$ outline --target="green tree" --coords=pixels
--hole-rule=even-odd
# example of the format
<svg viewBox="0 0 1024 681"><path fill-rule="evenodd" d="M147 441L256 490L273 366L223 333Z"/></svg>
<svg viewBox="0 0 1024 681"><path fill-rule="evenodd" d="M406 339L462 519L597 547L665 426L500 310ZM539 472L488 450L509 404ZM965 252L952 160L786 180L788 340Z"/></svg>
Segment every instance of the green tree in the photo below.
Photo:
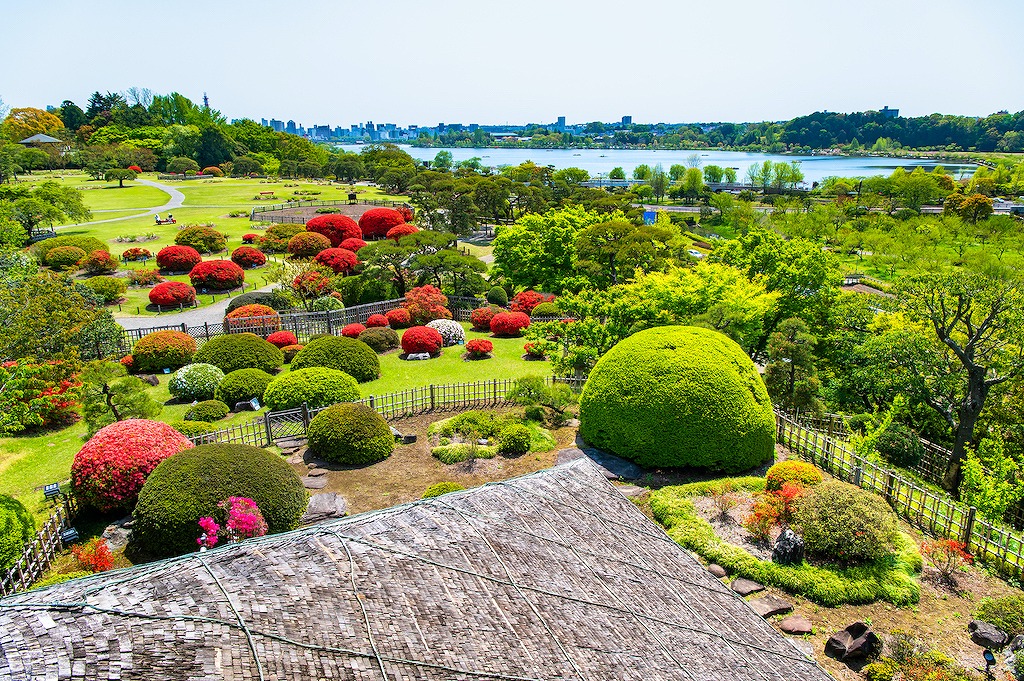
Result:
<svg viewBox="0 0 1024 681"><path fill-rule="evenodd" d="M731 184L736 183L737 177L737 173L735 168L728 167L723 169L724 177L724 181Z"/></svg>
<svg viewBox="0 0 1024 681"><path fill-rule="evenodd" d="M669 171L669 176L672 182L679 182L682 178L686 170L686 166L679 164L671 164Z"/></svg>
<svg viewBox="0 0 1024 681"><path fill-rule="evenodd" d="M687 204L693 204L704 188L703 174L699 168L688 168L684 175L681 190Z"/></svg>
<svg viewBox="0 0 1024 681"><path fill-rule="evenodd" d="M622 167L614 167L609 173L608 178L614 180L626 180L626 173Z"/></svg>
<svg viewBox="0 0 1024 681"><path fill-rule="evenodd" d="M664 198L670 180L663 169L661 164L657 164L652 171L649 180L653 194L658 203Z"/></svg>
<svg viewBox="0 0 1024 681"><path fill-rule="evenodd" d="M716 165L709 165L703 168L704 180L709 183L721 183L725 170L721 167Z"/></svg>
<svg viewBox="0 0 1024 681"><path fill-rule="evenodd" d="M135 180L137 176L136 172L128 169L113 169L105 171L105 181L112 181L117 180L119 183L119 188L124 188L123 182L126 180Z"/></svg>
<svg viewBox="0 0 1024 681"><path fill-rule="evenodd" d="M770 336L768 344L768 361L764 374L765 383L774 404L790 412L795 410L819 413L822 409L819 397L820 383L816 375L814 347L816 340L802 319L790 318L780 323L776 331Z"/></svg>
<svg viewBox="0 0 1024 681"><path fill-rule="evenodd" d="M1018 482L1019 467L1015 461L1005 453L1003 442L998 438L983 438L979 444L977 451L967 450L963 466L963 478L959 490L961 499L966 503L978 509L982 516L992 522L1002 522L1006 511L1020 502L1024 495L1024 486Z"/></svg>
<svg viewBox="0 0 1024 681"><path fill-rule="evenodd" d="M146 392L150 386L139 378L128 375L126 368L118 362L103 360L95 360L85 365L79 376L82 386L83 413L90 437L101 428L114 422L133 418L146 419L154 419L161 411L163 406Z"/></svg>
<svg viewBox="0 0 1024 681"><path fill-rule="evenodd" d="M610 219L590 225L580 230L576 238L577 256L580 268L587 272L592 281L603 286L620 284L622 280L629 279L637 268L649 271L664 253L667 243L676 232L671 228L660 225L636 225L623 218L621 214Z"/></svg>
<svg viewBox="0 0 1024 681"><path fill-rule="evenodd" d="M895 193L904 206L920 213L921 206L936 200L941 195L935 177L924 172L921 168L917 168L911 173L893 173Z"/></svg>
<svg viewBox="0 0 1024 681"><path fill-rule="evenodd" d="M13 108L0 125L0 134L13 142L19 142L35 134L46 134L55 132L63 129L64 125L60 118L44 110L33 108Z"/></svg>
<svg viewBox="0 0 1024 681"><path fill-rule="evenodd" d="M646 181L651 177L652 171L651 167L646 164L640 164L633 169L632 176L633 179L639 181Z"/></svg>
<svg viewBox="0 0 1024 681"><path fill-rule="evenodd" d="M453 157L450 151L442 150L436 154L432 164L433 168L441 172L450 172L453 166Z"/></svg>
<svg viewBox="0 0 1024 681"><path fill-rule="evenodd" d="M76 288L69 279L56 273L46 272L0 287L0 327L5 330L0 336L0 361L29 357L44 360L77 357L81 334L106 311L96 309Z"/></svg>

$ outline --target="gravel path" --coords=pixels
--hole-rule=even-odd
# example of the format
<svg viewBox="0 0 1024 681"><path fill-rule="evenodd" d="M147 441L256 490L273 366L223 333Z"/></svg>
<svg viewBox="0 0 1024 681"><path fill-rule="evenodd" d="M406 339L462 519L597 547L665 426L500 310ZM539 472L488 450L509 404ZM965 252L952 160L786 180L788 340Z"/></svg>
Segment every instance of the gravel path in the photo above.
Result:
<svg viewBox="0 0 1024 681"><path fill-rule="evenodd" d="M117 317L116 321L125 329L135 329L185 324L189 326L201 325L205 323L220 323L224 316L226 308L231 299L226 297L219 299L215 303L177 313L168 313L157 316L131 316ZM272 284L261 288L247 291L247 293L255 291L266 292L271 290Z"/></svg>

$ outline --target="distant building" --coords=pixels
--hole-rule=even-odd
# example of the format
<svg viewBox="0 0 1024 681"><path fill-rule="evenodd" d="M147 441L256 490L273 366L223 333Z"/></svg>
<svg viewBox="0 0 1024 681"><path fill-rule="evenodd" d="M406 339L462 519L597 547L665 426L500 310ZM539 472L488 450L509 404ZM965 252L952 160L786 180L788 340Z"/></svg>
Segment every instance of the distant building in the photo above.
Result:
<svg viewBox="0 0 1024 681"><path fill-rule="evenodd" d="M632 125L633 121L631 116L623 116L621 120L621 124L625 126Z"/></svg>
<svg viewBox="0 0 1024 681"><path fill-rule="evenodd" d="M261 125L264 127L270 127L269 124L268 120L264 118L261 118Z"/></svg>
<svg viewBox="0 0 1024 681"><path fill-rule="evenodd" d="M294 120L289 120L286 125L285 132L292 134L297 134L297 126Z"/></svg>
<svg viewBox="0 0 1024 681"><path fill-rule="evenodd" d="M566 116L558 116L556 124L556 128L561 131L565 129L566 125Z"/></svg>
<svg viewBox="0 0 1024 681"><path fill-rule="evenodd" d="M880 110L880 112L883 116L887 118L895 118L899 117L899 109L890 109L887 105Z"/></svg>
<svg viewBox="0 0 1024 681"><path fill-rule="evenodd" d="M285 128L285 124L281 121L276 119L270 119L270 127L278 132L284 132Z"/></svg>

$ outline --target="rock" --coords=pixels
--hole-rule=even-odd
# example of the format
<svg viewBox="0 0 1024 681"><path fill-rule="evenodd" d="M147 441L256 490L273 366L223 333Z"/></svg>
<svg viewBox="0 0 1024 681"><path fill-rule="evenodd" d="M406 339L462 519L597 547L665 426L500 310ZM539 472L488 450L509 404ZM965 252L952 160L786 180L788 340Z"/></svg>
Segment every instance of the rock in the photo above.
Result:
<svg viewBox="0 0 1024 681"><path fill-rule="evenodd" d="M804 558L804 540L792 530L787 527L779 536L774 546L772 553L772 560L776 563L784 565L797 564L801 563Z"/></svg>
<svg viewBox="0 0 1024 681"><path fill-rule="evenodd" d="M717 578L723 578L727 576L727 571L721 566L713 563L707 566L708 572Z"/></svg>
<svg viewBox="0 0 1024 681"><path fill-rule="evenodd" d="M742 596L746 596L763 591L765 587L757 582L743 578L736 578L730 585L731 589Z"/></svg>
<svg viewBox="0 0 1024 681"><path fill-rule="evenodd" d="M401 444L414 444L417 440L417 435L413 434L407 434L402 436Z"/></svg>
<svg viewBox="0 0 1024 681"><path fill-rule="evenodd" d="M307 465L307 469L312 470L317 468L318 464L314 462L309 462L305 465Z"/></svg>
<svg viewBox="0 0 1024 681"><path fill-rule="evenodd" d="M793 604L777 596L768 595L752 600L748 602L752 609L759 615L764 618L773 617L771 616L789 613L793 610Z"/></svg>
<svg viewBox="0 0 1024 681"><path fill-rule="evenodd" d="M301 480L305 488L310 489L321 489L326 487L328 481L325 476L313 477L308 476L301 478Z"/></svg>
<svg viewBox="0 0 1024 681"><path fill-rule="evenodd" d="M571 418L566 421L565 426L571 428L578 428L580 425L579 419L575 418Z"/></svg>
<svg viewBox="0 0 1024 681"><path fill-rule="evenodd" d="M254 411L252 404L248 401L239 401L234 404L233 411L236 412L250 411Z"/></svg>
<svg viewBox="0 0 1024 681"><path fill-rule="evenodd" d="M968 628L972 641L978 645L987 648L999 649L1005 646L1010 641L1008 634L990 623L979 620L974 620L969 623Z"/></svg>
<svg viewBox="0 0 1024 681"><path fill-rule="evenodd" d="M159 386L159 379L157 376L150 374L141 374L136 377L154 387Z"/></svg>
<svg viewBox="0 0 1024 681"><path fill-rule="evenodd" d="M1015 653L1023 649L1024 649L1024 635L1016 635L1012 640L1009 645L1009 650Z"/></svg>
<svg viewBox="0 0 1024 681"><path fill-rule="evenodd" d="M482 438L477 440L477 444L481 446L487 446L490 444L489 440L485 438Z"/></svg>
<svg viewBox="0 0 1024 681"><path fill-rule="evenodd" d="M328 470L320 468L317 468L309 470L308 475L310 477L316 477L325 476Z"/></svg>
<svg viewBox="0 0 1024 681"><path fill-rule="evenodd" d="M825 653L830 657L844 662L864 659L881 650L881 642L877 635L863 622L856 622L832 635L825 644Z"/></svg>
<svg viewBox="0 0 1024 681"><path fill-rule="evenodd" d="M813 629L812 624L807 618L799 615L792 615L783 619L779 624L780 629L785 633L792 635L802 635L811 634Z"/></svg>
<svg viewBox="0 0 1024 681"><path fill-rule="evenodd" d="M641 496L649 491L645 488L634 485L617 485L616 488L619 492L628 498L633 498Z"/></svg>
<svg viewBox="0 0 1024 681"><path fill-rule="evenodd" d="M406 355L406 359L410 361L420 361L432 359L430 353L411 353Z"/></svg>
<svg viewBox="0 0 1024 681"><path fill-rule="evenodd" d="M129 540L131 520L130 516L106 527L101 537L106 539L108 547L112 551L117 551L125 548Z"/></svg>
<svg viewBox="0 0 1024 681"><path fill-rule="evenodd" d="M300 464L303 462L303 458L301 454L296 453L288 457L286 461L290 464Z"/></svg>
<svg viewBox="0 0 1024 681"><path fill-rule="evenodd" d="M617 479L634 480L643 475L643 470L639 466L619 457L588 447L571 447L558 451L557 463L560 464L586 457L591 459L602 471L607 479L613 480Z"/></svg>
<svg viewBox="0 0 1024 681"><path fill-rule="evenodd" d="M332 518L344 517L347 513L347 502L341 495L332 492L314 494L310 497L306 511L300 521L301 524L310 524Z"/></svg>

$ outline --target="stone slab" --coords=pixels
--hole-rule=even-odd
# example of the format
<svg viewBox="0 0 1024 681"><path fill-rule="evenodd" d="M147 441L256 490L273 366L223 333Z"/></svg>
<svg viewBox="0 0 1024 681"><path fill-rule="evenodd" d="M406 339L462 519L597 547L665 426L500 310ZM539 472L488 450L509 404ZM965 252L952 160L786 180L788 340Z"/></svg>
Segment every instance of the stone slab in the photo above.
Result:
<svg viewBox="0 0 1024 681"><path fill-rule="evenodd" d="M347 502L339 493L330 492L328 493L318 493L311 496L307 505L307 509L301 520L301 524L310 524L333 518L339 518L347 515Z"/></svg>
<svg viewBox="0 0 1024 681"><path fill-rule="evenodd" d="M805 635L812 634L813 626L810 620L803 616L799 615L789 615L779 622L779 627L784 633L792 635Z"/></svg>
<svg viewBox="0 0 1024 681"><path fill-rule="evenodd" d="M327 486L327 478L323 476L319 477L314 477L306 476L301 479L304 487L308 489L321 489Z"/></svg>
<svg viewBox="0 0 1024 681"><path fill-rule="evenodd" d="M712 563L707 566L708 572L717 578L723 578L727 576L727 571L721 566L717 564Z"/></svg>
<svg viewBox="0 0 1024 681"><path fill-rule="evenodd" d="M731 589L742 596L746 596L763 591L765 589L764 585L751 580L740 577L734 580L730 585Z"/></svg>
<svg viewBox="0 0 1024 681"><path fill-rule="evenodd" d="M794 605L788 601L776 596L768 595L747 602L757 614L764 618L768 618L776 615L785 614L792 612Z"/></svg>

